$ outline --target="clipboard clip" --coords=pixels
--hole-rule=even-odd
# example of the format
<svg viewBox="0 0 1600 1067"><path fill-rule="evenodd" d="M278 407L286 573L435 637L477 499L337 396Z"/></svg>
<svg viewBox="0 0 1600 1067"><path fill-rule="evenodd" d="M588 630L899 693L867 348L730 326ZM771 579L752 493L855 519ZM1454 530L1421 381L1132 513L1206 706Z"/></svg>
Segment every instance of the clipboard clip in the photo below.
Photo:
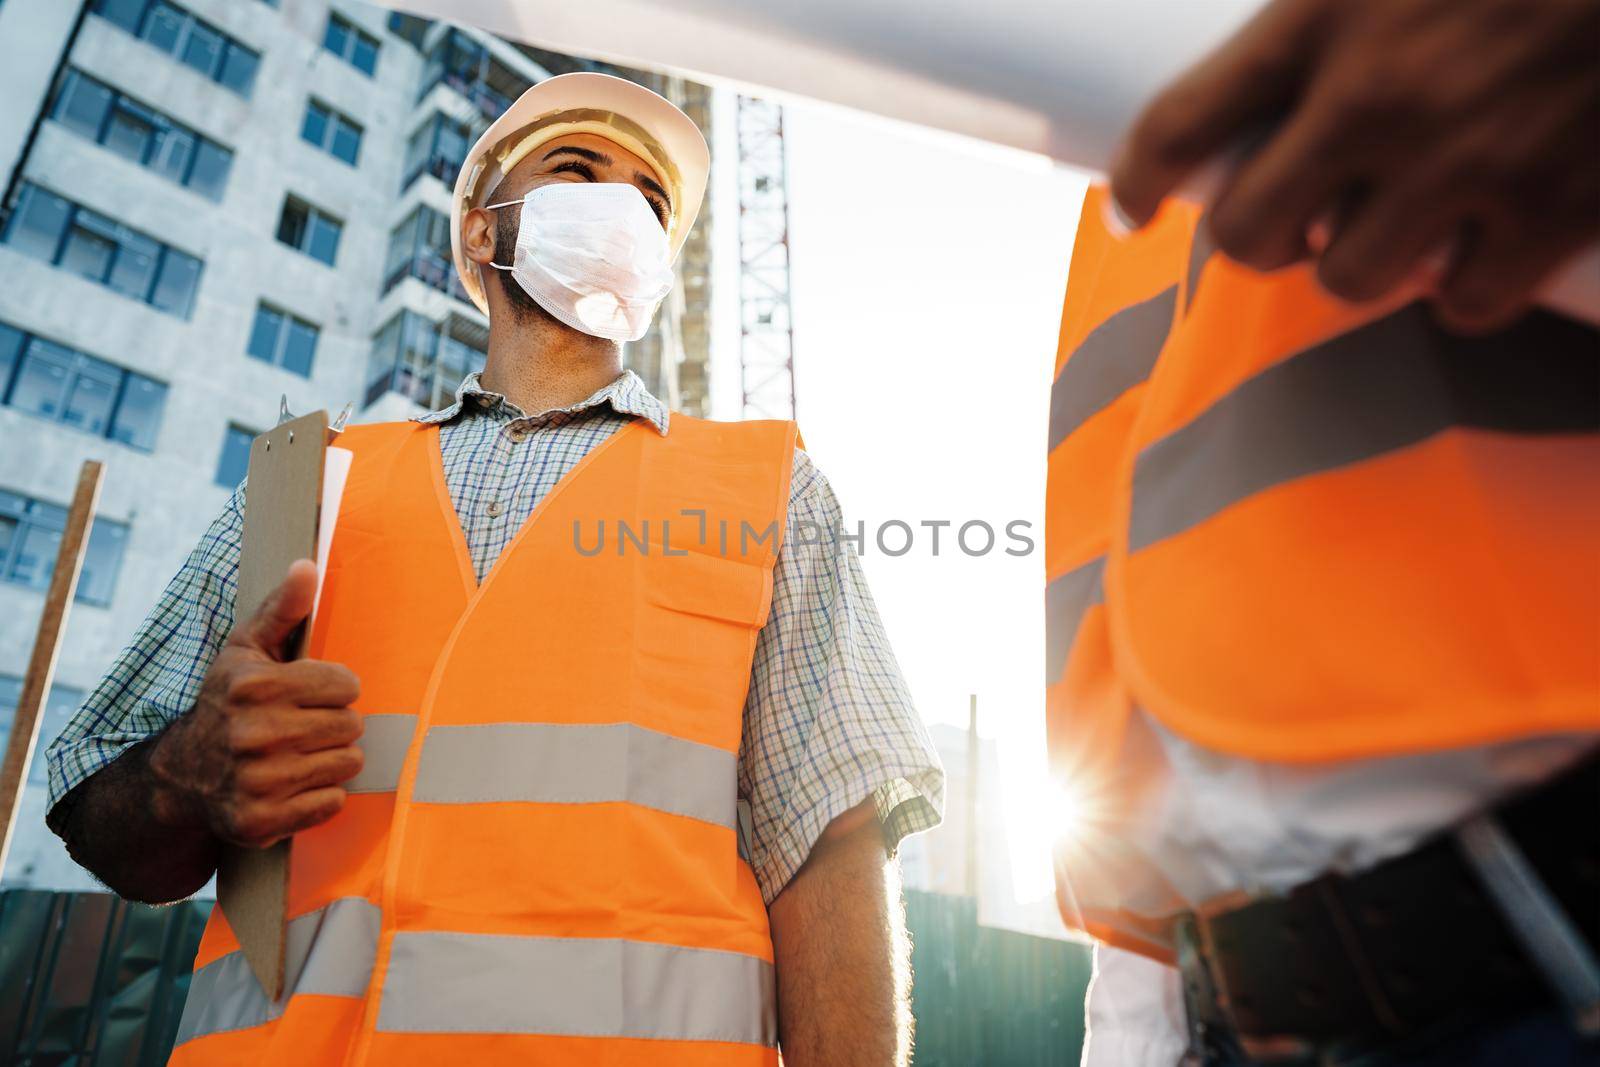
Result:
<svg viewBox="0 0 1600 1067"><path fill-rule="evenodd" d="M328 427L330 440L344 430L349 419L353 412L353 401L347 403ZM288 406L286 394L281 394L277 425L281 425L295 418Z"/></svg>
<svg viewBox="0 0 1600 1067"><path fill-rule="evenodd" d="M353 401L347 403L330 425L329 429L330 433L335 435L343 431L349 418L353 411Z"/></svg>

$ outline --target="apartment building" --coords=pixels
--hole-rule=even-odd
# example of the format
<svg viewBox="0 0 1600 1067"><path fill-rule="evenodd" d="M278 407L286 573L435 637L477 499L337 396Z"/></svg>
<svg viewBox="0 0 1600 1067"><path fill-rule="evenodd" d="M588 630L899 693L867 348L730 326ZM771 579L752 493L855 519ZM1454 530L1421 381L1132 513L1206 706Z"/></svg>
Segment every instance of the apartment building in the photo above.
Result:
<svg viewBox="0 0 1600 1067"><path fill-rule="evenodd" d="M107 463L104 489L4 884L78 889L90 883L43 827L46 766L38 754L100 677L245 472L249 439L276 420L281 397L295 413L354 403L358 419L400 418L441 403L484 358L488 323L455 284L449 260L449 195L457 166L475 136L524 88L555 73L588 68L632 77L677 100L711 132L706 87L540 51L464 26L424 20L349 0L3 0L0 4L0 163L7 174L21 161L16 197L0 239L0 732L8 728L78 466L88 457ZM680 284L651 335L628 349L627 361L675 408L699 415L707 408L710 201L679 264Z"/></svg>

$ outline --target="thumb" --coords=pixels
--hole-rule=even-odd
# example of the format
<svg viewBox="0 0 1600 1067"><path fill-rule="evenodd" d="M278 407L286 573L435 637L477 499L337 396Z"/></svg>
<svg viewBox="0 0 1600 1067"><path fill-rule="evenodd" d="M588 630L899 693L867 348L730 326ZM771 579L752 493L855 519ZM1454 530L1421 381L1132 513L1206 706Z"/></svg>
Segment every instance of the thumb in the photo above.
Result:
<svg viewBox="0 0 1600 1067"><path fill-rule="evenodd" d="M275 660L283 659L283 645L293 631L310 614L316 590L316 566L310 559L300 559L291 564L284 581L269 594L251 618L236 628L229 642L256 649Z"/></svg>

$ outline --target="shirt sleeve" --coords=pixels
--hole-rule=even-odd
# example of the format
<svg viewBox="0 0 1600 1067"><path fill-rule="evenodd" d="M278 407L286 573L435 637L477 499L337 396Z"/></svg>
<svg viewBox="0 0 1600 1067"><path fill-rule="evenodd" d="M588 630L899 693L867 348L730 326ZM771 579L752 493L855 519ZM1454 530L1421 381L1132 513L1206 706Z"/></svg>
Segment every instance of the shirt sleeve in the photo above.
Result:
<svg viewBox="0 0 1600 1067"><path fill-rule="evenodd" d="M775 568L771 613L756 643L739 763L739 795L748 808L748 855L767 904L771 903L808 856L816 840L834 818L872 797L890 856L906 835L930 829L940 823L945 779L935 747L912 703L854 549L839 539L843 516L832 489L804 452L796 450L785 536Z"/></svg>
<svg viewBox="0 0 1600 1067"><path fill-rule="evenodd" d="M194 705L205 674L232 627L242 527L244 486L239 486L232 495L109 670L48 749L49 809L53 824L59 820L55 807L77 786L138 743L154 735Z"/></svg>

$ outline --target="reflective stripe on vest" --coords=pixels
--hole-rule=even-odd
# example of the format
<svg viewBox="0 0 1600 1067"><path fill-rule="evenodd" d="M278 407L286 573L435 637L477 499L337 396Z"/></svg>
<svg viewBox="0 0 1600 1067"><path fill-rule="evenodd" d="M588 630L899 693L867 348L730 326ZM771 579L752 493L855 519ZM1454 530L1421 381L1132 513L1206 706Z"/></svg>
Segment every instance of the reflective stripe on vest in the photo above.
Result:
<svg viewBox="0 0 1600 1067"><path fill-rule="evenodd" d="M376 1029L384 1033L507 1033L744 1043L777 1046L774 970L771 963L742 954L616 939L529 938L438 932L396 934Z"/></svg>
<svg viewBox="0 0 1600 1067"><path fill-rule="evenodd" d="M396 789L401 769L414 734L417 718L414 714L368 714L363 717L364 732L358 743L365 757L362 770L345 784L347 793L375 793L392 792Z"/></svg>
<svg viewBox="0 0 1600 1067"><path fill-rule="evenodd" d="M376 953L380 915L376 906L362 898L344 898L288 922L285 951L285 996L316 995L359 997L365 995ZM262 1025L282 1015L283 1003L269 1000L241 952L235 950L194 971L176 1039L178 1045L198 1037Z"/></svg>
<svg viewBox="0 0 1600 1067"><path fill-rule="evenodd" d="M266 1004L219 908L208 922L174 1063L375 1064L426 1059L448 1033L472 1063L628 1061L776 1067L772 950L765 905L734 830L742 715L757 636L765 620L793 465L793 424L716 424L675 414L666 437L638 421L602 442L549 492L482 582L475 577L444 478L437 429L402 423L351 428L340 442L354 453L308 655L346 664L360 677L364 764L336 818L295 836L290 867L289 997ZM574 529L656 531L688 509L706 513L702 523L673 521L670 550L651 541L591 556L579 553ZM719 522L762 532L760 539L718 538Z"/></svg>
<svg viewBox="0 0 1600 1067"><path fill-rule="evenodd" d="M480 803L518 801L549 803L592 803L625 802L730 828L735 824L737 758L736 754L627 723L592 725L533 723L499 723L432 727L425 740L413 798L424 803Z"/></svg>
<svg viewBox="0 0 1600 1067"><path fill-rule="evenodd" d="M1176 302L1177 286L1172 286L1149 298L1119 311L1095 329L1071 355L1052 386L1048 446L1052 450L1082 424L1146 378L1160 353L1171 323Z"/></svg>
<svg viewBox="0 0 1600 1067"><path fill-rule="evenodd" d="M1454 426L1514 434L1557 434L1600 429L1600 352L1564 342L1559 334L1584 332L1582 328L1540 316L1488 337L1455 337L1439 331L1426 307L1412 305L1311 347L1245 381L1193 421L1145 448L1137 457L1128 545L1133 552L1190 528L1247 497L1290 480L1339 468L1420 442Z"/></svg>
<svg viewBox="0 0 1600 1067"><path fill-rule="evenodd" d="M1066 665L1068 653L1075 641L1084 615L1090 607L1103 602L1104 556L1091 561L1049 582L1046 588L1046 626L1047 638L1046 659L1047 685L1059 679Z"/></svg>

